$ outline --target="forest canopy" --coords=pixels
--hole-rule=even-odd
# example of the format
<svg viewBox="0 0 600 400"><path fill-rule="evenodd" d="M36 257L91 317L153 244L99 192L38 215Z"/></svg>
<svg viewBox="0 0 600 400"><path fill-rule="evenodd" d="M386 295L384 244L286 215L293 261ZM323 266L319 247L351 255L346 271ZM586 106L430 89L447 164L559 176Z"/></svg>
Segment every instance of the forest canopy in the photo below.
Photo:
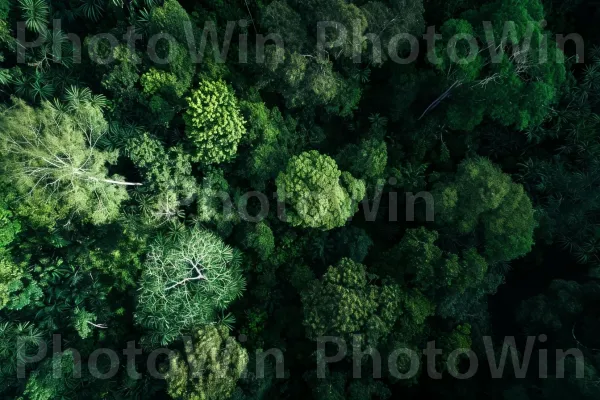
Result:
<svg viewBox="0 0 600 400"><path fill-rule="evenodd" d="M23 400L86 399L261 400L276 399L361 400L403 398L536 400L600 398L600 30L598 5L584 0L205 0L0 0L0 398Z"/></svg>

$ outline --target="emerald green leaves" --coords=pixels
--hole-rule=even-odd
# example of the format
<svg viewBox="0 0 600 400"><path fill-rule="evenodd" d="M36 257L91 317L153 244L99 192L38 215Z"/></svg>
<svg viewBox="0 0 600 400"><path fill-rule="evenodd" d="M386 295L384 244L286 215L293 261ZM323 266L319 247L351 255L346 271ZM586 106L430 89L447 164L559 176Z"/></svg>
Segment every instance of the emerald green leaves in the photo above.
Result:
<svg viewBox="0 0 600 400"><path fill-rule="evenodd" d="M36 71L32 74L28 75L20 75L13 78L12 83L14 84L15 92L18 96L36 101L50 101L56 92L56 85L50 80L48 75L40 71Z"/></svg>
<svg viewBox="0 0 600 400"><path fill-rule="evenodd" d="M357 211L359 202L364 198L366 190L364 182L355 178L348 172L341 172L333 159L316 151L308 151L292 158L288 164L285 171L280 173L276 181L278 198L293 207L287 211L286 218L287 222L294 226L314 228L326 230L345 225L346 221Z"/></svg>
<svg viewBox="0 0 600 400"><path fill-rule="evenodd" d="M483 227L483 237L479 239L484 243L486 259L492 263L512 260L528 253L533 245L533 231L536 225L531 201L520 185L512 182L511 178L486 158L466 159L461 164L453 181L438 185L434 193L436 200L436 214L442 224L450 226L460 234L476 233L478 227Z"/></svg>
<svg viewBox="0 0 600 400"><path fill-rule="evenodd" d="M245 122L240 113L238 103L232 90L222 81L202 80L198 89L194 90L188 99L188 109L185 115L186 131L188 137L196 147L195 158L205 164L216 164L231 160L237 154L237 147L246 130L244 126Z"/></svg>
<svg viewBox="0 0 600 400"><path fill-rule="evenodd" d="M229 336L228 328L221 326L207 326L197 330L191 338L185 342L185 354L178 353L169 359L169 370L165 377L168 387L168 394L174 398L185 400L196 400L203 399L226 400L230 399L236 387L236 382L242 375L249 361L248 353L234 338Z"/></svg>
<svg viewBox="0 0 600 400"><path fill-rule="evenodd" d="M21 230L22 227L20 222L13 213L13 212L9 210L4 202L0 201L0 248L3 248L7 246L12 243L16 236Z"/></svg>
<svg viewBox="0 0 600 400"><path fill-rule="evenodd" d="M462 14L460 19L449 19L440 27L443 38L429 56L429 60L448 80L447 86L455 99L448 105L446 113L447 122L452 129L471 131L487 117L504 126L512 126L520 130L539 126L551 112L551 105L558 100L558 90L566 79L562 52L554 42L548 40L541 24L544 14L541 2L537 0L518 2L499 0L486 5L477 10L470 10ZM488 47L480 50L483 44Z"/></svg>
<svg viewBox="0 0 600 400"><path fill-rule="evenodd" d="M305 317L304 322L309 337L315 339L320 336L339 336L349 339L355 334L365 335L365 339L368 344L375 345L389 334L396 320L402 313L400 306L402 296L398 285L387 282L380 286L372 283L374 277L367 274L365 266L348 259L342 259L337 265L329 267L322 279L312 283L302 296Z"/></svg>
<svg viewBox="0 0 600 400"><path fill-rule="evenodd" d="M107 98L101 94L93 94L89 88L83 87L83 88L73 85L69 86L71 87L66 88L64 97L70 110L76 112L81 109L87 104L97 109L103 109L107 106L108 102Z"/></svg>

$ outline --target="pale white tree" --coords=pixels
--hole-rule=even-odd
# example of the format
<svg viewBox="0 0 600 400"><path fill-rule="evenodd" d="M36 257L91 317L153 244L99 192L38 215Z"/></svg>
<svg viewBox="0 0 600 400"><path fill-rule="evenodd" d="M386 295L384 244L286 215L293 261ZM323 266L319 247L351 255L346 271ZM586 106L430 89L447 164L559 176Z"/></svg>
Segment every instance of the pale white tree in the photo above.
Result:
<svg viewBox="0 0 600 400"><path fill-rule="evenodd" d="M79 101L64 110L45 102L40 108L34 109L17 98L12 106L0 112L0 149L3 155L0 165L2 180L16 188L25 201L39 205L38 210L44 210L44 203L52 206L52 211L55 219L70 218L76 215L85 221L97 224L104 223L113 219L118 215L120 203L127 197L126 186L138 186L142 184L126 182L118 176L109 176L107 165L116 163L118 153L98 150L97 142L107 130L107 124L99 107L87 101Z"/></svg>
<svg viewBox="0 0 600 400"><path fill-rule="evenodd" d="M243 292L244 281L239 268L240 254L223 242L221 238L211 232L198 227L194 227L171 239L160 238L151 246L141 279L136 314L137 322L154 332L163 343L167 343L183 331L216 322L219 312L224 311L227 306Z"/></svg>

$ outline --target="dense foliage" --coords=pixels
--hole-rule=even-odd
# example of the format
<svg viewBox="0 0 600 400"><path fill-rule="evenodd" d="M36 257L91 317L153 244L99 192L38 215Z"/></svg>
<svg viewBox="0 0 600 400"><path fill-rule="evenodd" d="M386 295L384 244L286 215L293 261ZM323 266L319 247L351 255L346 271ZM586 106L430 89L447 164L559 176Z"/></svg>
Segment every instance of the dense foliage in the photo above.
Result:
<svg viewBox="0 0 600 400"><path fill-rule="evenodd" d="M399 398L539 400L600 398L600 34L598 5L582 0L227 0L0 0L0 398L23 400L98 399L264 400L271 399L361 400ZM486 358L507 359L502 379L497 379ZM527 358L532 351L529 368L523 375L513 360ZM578 32L585 46L554 35ZM440 354L432 361L425 352L434 343ZM474 354L479 369L465 380ZM582 359L559 352L576 349Z"/></svg>

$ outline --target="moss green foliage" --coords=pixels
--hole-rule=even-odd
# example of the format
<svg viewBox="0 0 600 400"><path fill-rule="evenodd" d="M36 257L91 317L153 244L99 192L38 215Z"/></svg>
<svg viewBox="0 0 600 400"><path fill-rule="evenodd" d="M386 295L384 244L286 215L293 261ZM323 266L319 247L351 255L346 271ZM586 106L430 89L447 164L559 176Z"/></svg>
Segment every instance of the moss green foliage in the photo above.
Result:
<svg viewBox="0 0 600 400"><path fill-rule="evenodd" d="M225 236L227 236L232 232L233 226L240 221L233 195L230 185L225 178L222 169L207 169L198 192L197 207L197 218L199 222L210 224L219 232Z"/></svg>
<svg viewBox="0 0 600 400"><path fill-rule="evenodd" d="M441 223L454 226L460 234L473 233L478 227L482 227L486 258L493 262L508 261L524 255L530 251L533 244L533 231L536 225L531 201L521 186L512 182L510 177L502 172L488 160L481 158L465 161L460 165L453 183L440 185L438 189L437 215Z"/></svg>
<svg viewBox="0 0 600 400"><path fill-rule="evenodd" d="M71 350L67 350L54 357L44 361L37 370L32 373L28 380L24 391L24 395L33 400L47 400L70 396L75 391L82 385L81 378L75 378L75 353ZM53 374L53 371L60 371L65 374L64 377L58 374Z"/></svg>
<svg viewBox="0 0 600 400"><path fill-rule="evenodd" d="M148 31L158 33L165 32L169 32L178 42L185 43L186 38L185 27L186 23L191 23L189 16L185 10L177 0L167 0L162 3L160 7L156 7L152 9L151 17L149 23Z"/></svg>
<svg viewBox="0 0 600 400"><path fill-rule="evenodd" d="M190 49L186 44L193 33L193 26L189 16L183 7L175 0L168 0L163 2L161 6L153 8L147 22L148 33L160 35L167 34L175 40L158 40L154 50L156 58L169 61L159 63L168 69L169 73L158 73L151 68L147 80L153 80L155 85L160 81L164 82L170 80L170 87L179 98L191 86L195 68L191 58ZM169 76L175 76L177 80L172 80Z"/></svg>
<svg viewBox="0 0 600 400"><path fill-rule="evenodd" d="M187 135L197 148L195 158L205 164L215 164L230 160L237 154L237 146L245 133L244 120L240 113L237 100L229 87L222 81L216 81L202 80L198 89L194 90L188 100L188 109L185 114L186 128Z"/></svg>
<svg viewBox="0 0 600 400"><path fill-rule="evenodd" d="M119 97L115 99L119 105L130 108L132 106L127 101L136 101L140 96L137 90L136 85L140 79L139 68L135 62L136 58L140 56L127 47L122 45L114 48L112 52L114 60L114 67L103 76L101 82L102 86L107 90L115 94L120 93Z"/></svg>
<svg viewBox="0 0 600 400"><path fill-rule="evenodd" d="M262 260L267 260L271 255L275 249L275 239L272 231L268 224L261 222L255 223L247 224L242 235L243 238L241 242L245 248L254 250Z"/></svg>
<svg viewBox="0 0 600 400"><path fill-rule="evenodd" d="M350 145L343 150L337 158L339 165L343 168L349 171L352 175L365 180L372 180L383 176L387 163L387 147L385 141L374 139L362 140L358 145Z"/></svg>
<svg viewBox="0 0 600 400"><path fill-rule="evenodd" d="M233 337L229 336L228 329L223 326L208 326L195 332L191 339L185 343L185 356L179 353L170 359L168 372L165 377L168 387L168 393L174 398L189 400L202 400L206 399L223 400L230 399L236 387L236 381L240 378L248 363L248 355L246 351Z"/></svg>
<svg viewBox="0 0 600 400"><path fill-rule="evenodd" d="M555 42L544 39L547 34L540 23L545 18L541 0L529 0L524 2L499 0L485 5L479 9L468 10L457 19L451 19L442 24L441 31L445 40L438 43L435 52L442 61L434 63L438 69L452 79L448 86L456 85L457 101L451 103L447 110L448 121L452 129L472 130L488 116L504 126L513 126L521 130L540 125L548 115L551 107L558 99L559 88L565 81L564 55ZM493 53L471 51L467 37L497 48ZM461 39L452 51L447 51L449 38ZM505 45L520 46L518 51L504 51ZM505 22L514 30L504 36ZM491 24L491 28L484 26L484 21Z"/></svg>
<svg viewBox="0 0 600 400"><path fill-rule="evenodd" d="M476 249L471 248L463 252L462 257L452 254L444 255L444 252L435 244L439 236L436 231L429 231L423 228L407 230L400 242L390 250L387 257L394 261L387 267L390 274L394 275L401 274L408 276L417 284L420 289L427 291L438 288L451 287L454 292L461 295L467 288L477 286L482 282L488 267L484 258L477 253Z"/></svg>
<svg viewBox="0 0 600 400"><path fill-rule="evenodd" d="M401 294L398 286L390 283L378 286L368 282L374 277L368 277L364 265L356 263L349 259L342 259L337 265L329 267L322 280L312 283L303 296L303 305L305 312L305 324L309 337L316 338L320 336L339 336L350 339L354 334L364 335L366 343L375 344L389 333L399 315Z"/></svg>
<svg viewBox="0 0 600 400"><path fill-rule="evenodd" d="M9 11L10 11L10 2L7 0L3 0L1 1L0 2L0 18L4 20L7 19Z"/></svg>
<svg viewBox="0 0 600 400"><path fill-rule="evenodd" d="M256 189L263 189L266 182L275 178L283 165L287 162L297 147L302 144L303 139L297 130L297 122L290 117L284 117L278 108L269 109L263 102L242 102L240 106L244 117L247 121L248 131L247 140L251 142L250 148L244 158L245 166L252 183Z"/></svg>
<svg viewBox="0 0 600 400"><path fill-rule="evenodd" d="M21 230L22 226L18 219L14 215L14 213L7 209L6 204L0 203L0 248L6 247L8 245L14 240L16 236Z"/></svg>
<svg viewBox="0 0 600 400"><path fill-rule="evenodd" d="M454 360L449 359L449 354L458 349L470 350L472 346L471 331L471 326L467 324L456 326L452 331L452 332L440 338L439 343L440 348L443 349L446 355L442 364L442 368L446 368L455 375L460 373L460 365L464 360L468 358L466 354L463 354Z"/></svg>
<svg viewBox="0 0 600 400"><path fill-rule="evenodd" d="M327 230L345 225L346 221L357 211L357 204L365 196L365 189L364 182L353 177L350 173L340 171L335 161L327 155L323 155L316 151L310 151L291 158L284 172L280 173L276 180L278 198L291 205L293 209L287 210L286 217L287 222L294 226L314 228Z"/></svg>
<svg viewBox="0 0 600 400"><path fill-rule="evenodd" d="M190 201L198 190L196 181L192 175L192 167L190 157L181 147L172 147L166 150L159 140L147 133L142 134L129 137L125 146L125 150L130 158L138 168L143 175L145 179L149 183L147 187L152 189L156 193L174 193L179 201Z"/></svg>
<svg viewBox="0 0 600 400"><path fill-rule="evenodd" d="M16 292L22 288L22 280L24 272L19 266L14 263L4 254L0 257L0 309L4 308L7 305L16 297Z"/></svg>
<svg viewBox="0 0 600 400"><path fill-rule="evenodd" d="M73 315L73 324L78 333L80 337L84 339L90 336L92 332L92 326L91 324L96 322L97 318L94 314L89 312L84 309L76 308Z"/></svg>
<svg viewBox="0 0 600 400"><path fill-rule="evenodd" d="M143 92L150 95L161 92L169 94L171 92L179 97L184 93L177 86L177 78L174 74L152 68L140 77L140 81L143 88Z"/></svg>

